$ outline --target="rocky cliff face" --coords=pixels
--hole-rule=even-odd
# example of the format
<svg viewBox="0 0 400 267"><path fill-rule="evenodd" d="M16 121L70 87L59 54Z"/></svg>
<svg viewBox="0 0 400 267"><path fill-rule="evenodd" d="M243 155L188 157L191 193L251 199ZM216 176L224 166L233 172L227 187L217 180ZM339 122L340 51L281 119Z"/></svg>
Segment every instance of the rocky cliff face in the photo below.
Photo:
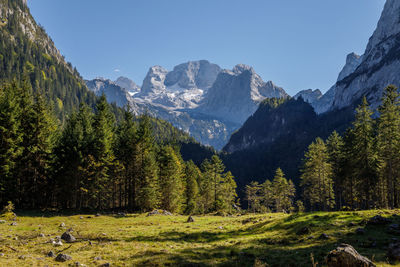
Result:
<svg viewBox="0 0 400 267"><path fill-rule="evenodd" d="M203 99L198 110L200 112L208 115L212 115L227 121L229 121L241 124L252 114L255 112L260 102L266 98L280 98L288 96L284 90L270 82L264 82L259 75L255 73L254 69L245 65L237 65L231 70L223 70L218 76L215 82Z"/></svg>
<svg viewBox="0 0 400 267"><path fill-rule="evenodd" d="M140 92L140 87L133 81L126 77L120 76L122 77L117 78L117 79L114 83L124 89L127 90L130 95L134 95L139 92Z"/></svg>
<svg viewBox="0 0 400 267"><path fill-rule="evenodd" d="M300 97L306 102L311 104L319 100L322 96L322 94L320 90L318 89L312 90L314 89L306 89L308 90L303 90L297 93L294 97L296 99L298 99Z"/></svg>
<svg viewBox="0 0 400 267"><path fill-rule="evenodd" d="M94 92L97 96L104 94L106 95L107 99L110 103L116 103L116 105L120 107L124 107L126 105L133 103L132 99L129 94L128 91L121 87L117 85L117 84L110 80L102 78L98 78L89 81L85 81L88 88Z"/></svg>
<svg viewBox="0 0 400 267"><path fill-rule="evenodd" d="M365 95L373 108L375 108L379 105L383 90L387 85L391 84L400 85L400 52L400 1L396 0L387 0L380 19L378 23L377 28L370 39L364 54L362 58L361 62L354 72L336 83L336 91L332 109L339 109L350 105Z"/></svg>

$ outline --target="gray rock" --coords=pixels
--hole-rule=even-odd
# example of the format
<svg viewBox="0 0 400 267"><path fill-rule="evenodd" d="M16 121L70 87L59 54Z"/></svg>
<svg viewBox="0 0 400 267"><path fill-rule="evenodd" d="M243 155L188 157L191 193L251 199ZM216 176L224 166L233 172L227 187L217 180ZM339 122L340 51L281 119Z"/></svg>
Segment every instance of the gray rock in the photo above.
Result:
<svg viewBox="0 0 400 267"><path fill-rule="evenodd" d="M60 223L59 227L65 227L65 223L63 222L61 223Z"/></svg>
<svg viewBox="0 0 400 267"><path fill-rule="evenodd" d="M53 251L49 251L46 255L48 257L55 257L55 253Z"/></svg>
<svg viewBox="0 0 400 267"><path fill-rule="evenodd" d="M322 233L319 237L319 239L329 239L329 235L328 235L324 233Z"/></svg>
<svg viewBox="0 0 400 267"><path fill-rule="evenodd" d="M163 210L162 214L168 216L172 216L173 214L171 212L164 210Z"/></svg>
<svg viewBox="0 0 400 267"><path fill-rule="evenodd" d="M98 257L94 257L95 262L96 261L98 261L102 260L102 257L96 256Z"/></svg>
<svg viewBox="0 0 400 267"><path fill-rule="evenodd" d="M194 218L191 216L189 216L187 220L188 223L195 222Z"/></svg>
<svg viewBox="0 0 400 267"><path fill-rule="evenodd" d="M149 216L160 215L161 214L158 210L154 210L150 212L146 215Z"/></svg>
<svg viewBox="0 0 400 267"><path fill-rule="evenodd" d="M17 226L17 222L13 222L9 225L12 226Z"/></svg>
<svg viewBox="0 0 400 267"><path fill-rule="evenodd" d="M64 232L61 237L61 239L62 239L68 243L71 243L76 241L76 238L68 231L66 232Z"/></svg>
<svg viewBox="0 0 400 267"><path fill-rule="evenodd" d="M109 267L112 265L109 263L105 263L101 265L99 266L101 267Z"/></svg>
<svg viewBox="0 0 400 267"><path fill-rule="evenodd" d="M41 234L40 232L39 237L45 237L45 236L42 232Z"/></svg>
<svg viewBox="0 0 400 267"><path fill-rule="evenodd" d="M7 222L4 220L0 220L0 224L5 224Z"/></svg>
<svg viewBox="0 0 400 267"><path fill-rule="evenodd" d="M72 260L72 257L66 254L60 254L54 259L59 262L64 262L70 260Z"/></svg>
<svg viewBox="0 0 400 267"><path fill-rule="evenodd" d="M375 267L376 265L371 261L367 258L359 254L351 245L346 244L342 244L334 250L329 253L326 259L327 267L344 267L346 266L351 267Z"/></svg>

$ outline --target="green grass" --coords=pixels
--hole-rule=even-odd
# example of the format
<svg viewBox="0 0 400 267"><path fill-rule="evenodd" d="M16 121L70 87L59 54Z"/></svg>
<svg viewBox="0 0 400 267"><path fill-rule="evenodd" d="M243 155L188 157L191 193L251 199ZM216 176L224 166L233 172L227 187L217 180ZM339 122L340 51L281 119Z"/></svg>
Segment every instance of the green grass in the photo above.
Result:
<svg viewBox="0 0 400 267"><path fill-rule="evenodd" d="M358 212L323 212L296 214L265 214L228 217L212 216L194 216L195 223L186 223L187 216L166 216L160 215L147 217L146 214L128 214L126 218L113 215L103 215L99 217L84 215L61 216L54 214L20 213L17 219L18 226L10 226L10 222L0 225L0 252L5 254L0 259L0 266L71 266L77 261L88 266L97 266L108 261L113 266L270 266L311 266L311 252L319 266L324 266L324 259L328 252L343 242L353 245L357 251L371 259L379 266L390 266L386 257L386 246L394 236L386 232L386 226L366 226L367 219L378 214L391 218L393 222L400 223L400 216L395 215L400 211L360 211ZM56 247L47 242L52 238L59 236L68 228L73 228L77 242ZM74 259L65 263L57 263L54 259L44 256L51 250L57 254L62 250ZM297 231L306 226L311 229L311 233L298 236ZM365 227L366 231L365 235L356 235L355 230L359 227ZM324 240L318 238L323 233L328 234L330 239ZM375 239L376 247L370 248L371 239ZM62 222L67 226L63 228L59 227ZM102 260L93 260L100 256ZM39 237L42 232L46 237ZM25 256L24 260L19 258Z"/></svg>

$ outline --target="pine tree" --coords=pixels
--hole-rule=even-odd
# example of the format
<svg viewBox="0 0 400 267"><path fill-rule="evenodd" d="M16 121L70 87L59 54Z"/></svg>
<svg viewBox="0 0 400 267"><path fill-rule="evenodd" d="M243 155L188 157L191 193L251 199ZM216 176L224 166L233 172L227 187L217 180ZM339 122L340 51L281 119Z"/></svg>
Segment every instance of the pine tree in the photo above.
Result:
<svg viewBox="0 0 400 267"><path fill-rule="evenodd" d="M336 203L336 207L340 210L343 204L343 197L342 192L344 191L343 168L343 150L344 142L341 136L335 131L327 138L326 144L327 150L329 154L329 162L332 167L332 178L334 182L334 188Z"/></svg>
<svg viewBox="0 0 400 267"><path fill-rule="evenodd" d="M214 206L213 207L214 200L213 179L213 174L212 169L213 171L212 165L209 159L206 159L202 162L201 167L201 171L202 173L200 181L198 181L199 189L200 193L199 210L202 213L206 213L211 212Z"/></svg>
<svg viewBox="0 0 400 267"><path fill-rule="evenodd" d="M303 194L305 201L309 203L309 205L312 209L323 210L328 210L334 207L334 197L332 175L332 168L329 162L329 155L325 143L321 138L317 138L308 148L308 150L305 155L304 164L301 177L301 185L303 188Z"/></svg>
<svg viewBox="0 0 400 267"><path fill-rule="evenodd" d="M272 182L272 197L274 201L274 207L277 212L288 211L292 209L293 205L293 199L295 195L295 189L294 185L291 180L288 181L285 177L284 173L283 172L279 167L276 171L274 178Z"/></svg>
<svg viewBox="0 0 400 267"><path fill-rule="evenodd" d="M159 203L159 190L158 171L153 143L154 145L154 137L152 133L150 119L148 115L143 115L140 121L138 132L137 159L138 177L137 175L138 182L137 203L140 210L144 211L151 210L158 207Z"/></svg>
<svg viewBox="0 0 400 267"><path fill-rule="evenodd" d="M200 169L192 162L194 161L188 161L187 163L186 161L184 175L186 181L185 194L185 201L186 199L185 208L185 213L188 214L193 214L198 212L199 210L199 206L202 205L198 202L200 201L199 196L199 188L198 183L201 179L201 174L202 176Z"/></svg>
<svg viewBox="0 0 400 267"><path fill-rule="evenodd" d="M221 181L218 187L217 196L217 210L219 211L232 213L232 208L235 203L236 197L237 197L236 188L237 186L233 176L231 172L227 172L222 174Z"/></svg>
<svg viewBox="0 0 400 267"><path fill-rule="evenodd" d="M214 195L214 211L218 210L218 193L220 190L220 186L222 178L223 171L225 170L225 166L223 165L222 161L217 155L213 155L211 159L211 176L213 185Z"/></svg>
<svg viewBox="0 0 400 267"><path fill-rule="evenodd" d="M246 201L247 199L248 209L250 210L254 213L259 211L260 209L260 202L261 198L260 194L261 186L258 182L254 181L245 186Z"/></svg>
<svg viewBox="0 0 400 267"><path fill-rule="evenodd" d="M379 157L381 161L380 176L380 183L379 187L381 190L379 198L381 199L380 205L383 207L399 208L400 204L400 187L398 187L400 171L400 103L399 94L396 86L390 85L385 88L382 100L382 103L378 109L380 114L377 127L378 133L377 137ZM384 199L386 195L388 199ZM370 184L375 185L376 183Z"/></svg>
<svg viewBox="0 0 400 267"><path fill-rule="evenodd" d="M372 112L369 107L366 98L364 97L361 105L356 110L356 118L353 124L353 144L351 156L353 171L352 175L353 175L356 181L356 187L359 193L359 205L363 208L370 209L372 202L374 193L374 189L377 183L377 169L378 163L375 145L374 128L374 122L372 118ZM354 208L354 203L352 207Z"/></svg>
<svg viewBox="0 0 400 267"><path fill-rule="evenodd" d="M17 182L14 177L15 173L15 168L17 164L17 159L21 152L21 148L20 145L22 138L20 131L20 108L15 94L18 85L15 82L11 84L5 84L0 90L0 169L0 205L4 205L9 199L14 201L15 196L17 196L18 190Z"/></svg>
<svg viewBox="0 0 400 267"><path fill-rule="evenodd" d="M110 106L107 102L106 98L103 93L96 105L96 110L93 123L94 138L93 149L93 155L96 162L96 170L94 178L93 176L92 189L92 202L94 206L100 209L104 208L104 205L107 199L109 199L111 193L110 186L112 182L110 179L110 172L115 159L112 147L115 140L115 117L111 111Z"/></svg>
<svg viewBox="0 0 400 267"><path fill-rule="evenodd" d="M171 212L180 212L184 201L183 198L183 181L182 164L180 160L171 146L163 146L159 154L159 183L161 196L160 207Z"/></svg>

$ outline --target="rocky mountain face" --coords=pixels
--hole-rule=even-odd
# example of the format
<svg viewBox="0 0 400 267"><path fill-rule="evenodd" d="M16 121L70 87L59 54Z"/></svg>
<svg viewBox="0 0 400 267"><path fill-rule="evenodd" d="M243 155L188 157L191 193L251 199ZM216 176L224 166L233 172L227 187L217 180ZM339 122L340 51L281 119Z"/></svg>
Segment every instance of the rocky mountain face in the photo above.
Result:
<svg viewBox="0 0 400 267"><path fill-rule="evenodd" d="M127 90L118 85L114 82L110 80L102 78L98 78L89 81L85 81L88 88L94 92L97 96L104 94L107 96L107 100L112 103L116 103L117 106L122 107L129 104L133 102L131 97Z"/></svg>
<svg viewBox="0 0 400 267"><path fill-rule="evenodd" d="M261 101L267 98L284 98L288 96L286 92L281 88L275 85L270 81L264 82L251 66L241 65L234 66L233 70L225 70L220 73L211 88L210 88L199 106L198 111L204 114L215 116L223 120L242 124L249 116L255 112Z"/></svg>
<svg viewBox="0 0 400 267"><path fill-rule="evenodd" d="M122 77L117 78L117 79L114 83L124 89L128 91L128 92L131 96L136 94L140 92L140 87L133 81L126 77L120 76Z"/></svg>
<svg viewBox="0 0 400 267"><path fill-rule="evenodd" d="M189 133L201 143L220 149L224 146L233 132L238 129L245 120L256 110L259 103L267 97L288 97L284 90L270 82L265 82L255 72L253 68L245 65L237 65L231 70L223 70L217 65L204 60L184 63L176 66L171 72L160 66L154 66L150 68L140 88L135 87L134 94L125 88L135 83L126 78L120 78L113 82L102 79L87 81L87 86L97 94L105 93L109 100L120 106L130 103L137 114L145 112L168 121L176 127Z"/></svg>
<svg viewBox="0 0 400 267"><path fill-rule="evenodd" d="M394 0L387 0L376 29L370 39L364 54L360 59L360 63L354 71L336 83L336 91L332 107L331 109L339 109L350 105L365 95L373 108L375 108L379 105L383 90L388 84L400 85L400 52L400 1Z"/></svg>
<svg viewBox="0 0 400 267"><path fill-rule="evenodd" d="M293 98L297 99L300 97L306 102L311 104L314 103L319 100L322 96L322 94L320 90L318 89L312 90L314 89L306 89L308 90L303 90L297 93Z"/></svg>

